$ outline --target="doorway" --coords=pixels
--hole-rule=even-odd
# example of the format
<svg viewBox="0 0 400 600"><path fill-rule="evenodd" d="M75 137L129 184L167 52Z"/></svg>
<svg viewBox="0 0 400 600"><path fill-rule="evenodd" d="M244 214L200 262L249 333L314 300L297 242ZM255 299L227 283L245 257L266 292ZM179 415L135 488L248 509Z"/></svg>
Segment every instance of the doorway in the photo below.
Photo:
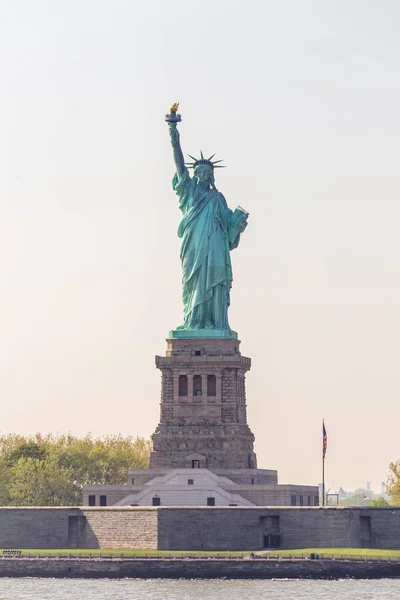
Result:
<svg viewBox="0 0 400 600"><path fill-rule="evenodd" d="M263 538L263 548L270 549L275 549L280 547L281 537L282 536L274 534L270 534L268 535L264 535Z"/></svg>

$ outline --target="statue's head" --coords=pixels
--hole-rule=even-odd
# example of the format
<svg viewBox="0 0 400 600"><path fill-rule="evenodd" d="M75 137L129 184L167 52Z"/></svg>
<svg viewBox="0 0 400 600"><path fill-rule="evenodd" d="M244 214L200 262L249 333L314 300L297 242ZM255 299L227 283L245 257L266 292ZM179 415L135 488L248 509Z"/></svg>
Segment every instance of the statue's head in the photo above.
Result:
<svg viewBox="0 0 400 600"><path fill-rule="evenodd" d="M201 158L197 159L189 155L193 160L194 162L190 163L186 163L187 166L194 169L194 177L196 178L197 182L215 188L214 181L214 168L221 168L223 166L216 164L222 162L222 160L212 161L213 155L208 159L205 159L201 151Z"/></svg>
<svg viewBox="0 0 400 600"><path fill-rule="evenodd" d="M197 182L210 186L214 186L215 179L214 178L214 170L212 166L204 164L199 164L201 165L196 166L194 170L194 176L197 180Z"/></svg>

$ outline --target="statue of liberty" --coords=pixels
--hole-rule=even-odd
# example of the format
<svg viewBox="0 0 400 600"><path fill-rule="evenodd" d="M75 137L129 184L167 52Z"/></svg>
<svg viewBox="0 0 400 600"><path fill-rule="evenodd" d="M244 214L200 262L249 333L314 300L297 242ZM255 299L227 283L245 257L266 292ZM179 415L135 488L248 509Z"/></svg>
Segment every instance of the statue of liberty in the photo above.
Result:
<svg viewBox="0 0 400 600"><path fill-rule="evenodd" d="M177 114L178 104L173 104L167 117L176 168L176 172L173 179L173 187L179 198L179 206L182 216L177 235L182 239L181 252L184 317L183 324L172 333L174 337L238 337L230 328L228 321L228 309L230 302L230 291L233 278L230 251L238 246L241 234L247 225L248 213L239 207L234 212L228 208L225 198L215 187L214 171L222 161L212 161L214 155L207 159L202 155L197 159L189 155L193 162L185 164L177 124L182 118ZM193 178L189 174L188 167L193 169Z"/></svg>

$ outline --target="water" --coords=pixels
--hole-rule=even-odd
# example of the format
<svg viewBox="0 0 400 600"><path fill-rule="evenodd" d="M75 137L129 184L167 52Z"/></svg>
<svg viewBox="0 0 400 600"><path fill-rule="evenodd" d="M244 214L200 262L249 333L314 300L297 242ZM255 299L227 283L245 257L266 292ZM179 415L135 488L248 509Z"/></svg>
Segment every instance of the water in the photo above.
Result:
<svg viewBox="0 0 400 600"><path fill-rule="evenodd" d="M20 579L6 578L0 580L0 600L258 600L262 599L279 600L398 600L400 596L400 580L351 580L329 581L270 580L264 581L242 580L138 580L133 579L115 580Z"/></svg>

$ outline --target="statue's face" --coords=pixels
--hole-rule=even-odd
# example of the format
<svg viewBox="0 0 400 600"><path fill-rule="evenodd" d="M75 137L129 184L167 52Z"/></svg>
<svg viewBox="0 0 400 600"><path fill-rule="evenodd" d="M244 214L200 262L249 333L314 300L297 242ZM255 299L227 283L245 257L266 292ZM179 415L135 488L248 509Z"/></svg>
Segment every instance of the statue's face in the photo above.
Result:
<svg viewBox="0 0 400 600"><path fill-rule="evenodd" d="M197 179L198 183L202 183L207 185L209 186L214 183L214 176L213 169L210 167L206 165L200 165L195 169L194 174L195 178Z"/></svg>

